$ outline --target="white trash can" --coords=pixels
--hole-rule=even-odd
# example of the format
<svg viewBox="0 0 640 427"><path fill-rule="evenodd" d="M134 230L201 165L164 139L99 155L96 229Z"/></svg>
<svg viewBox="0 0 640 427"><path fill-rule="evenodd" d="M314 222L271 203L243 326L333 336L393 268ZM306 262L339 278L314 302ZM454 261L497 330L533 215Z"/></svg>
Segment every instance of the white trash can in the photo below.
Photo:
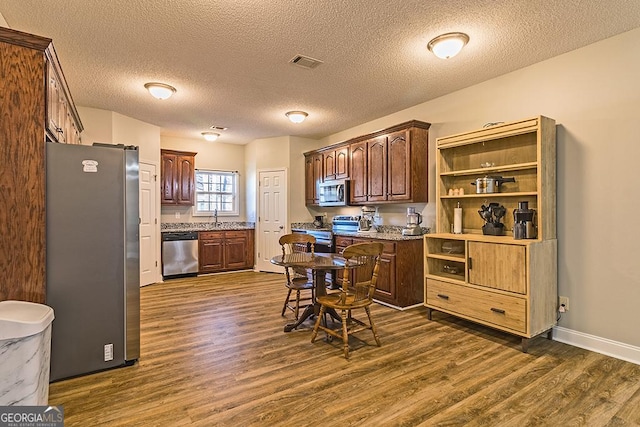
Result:
<svg viewBox="0 0 640 427"><path fill-rule="evenodd" d="M48 405L50 362L51 336L51 323L54 318L54 313L52 308L42 304L20 301L0 301L0 406L35 406Z"/></svg>

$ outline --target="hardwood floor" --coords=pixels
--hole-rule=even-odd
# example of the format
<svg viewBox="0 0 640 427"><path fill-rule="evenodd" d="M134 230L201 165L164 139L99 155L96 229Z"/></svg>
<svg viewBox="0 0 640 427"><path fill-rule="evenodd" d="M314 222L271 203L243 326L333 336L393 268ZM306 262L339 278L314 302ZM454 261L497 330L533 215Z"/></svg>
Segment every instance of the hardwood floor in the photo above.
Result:
<svg viewBox="0 0 640 427"><path fill-rule="evenodd" d="M283 333L283 325L292 319L279 316L285 295L284 276L276 274L245 272L173 280L141 289L141 358L135 365L50 384L50 405L64 405L66 426L272 426L276 425L373 426L557 426L566 425L605 426L640 425L640 366L539 337L532 341L527 355L520 351L520 339L436 312L433 321L426 320L426 309L419 308L401 312L376 304L371 309L383 346L377 347L369 330L361 333L364 343L354 339L349 362L342 357L340 342L329 343L321 339L311 344L311 322L290 333Z"/></svg>

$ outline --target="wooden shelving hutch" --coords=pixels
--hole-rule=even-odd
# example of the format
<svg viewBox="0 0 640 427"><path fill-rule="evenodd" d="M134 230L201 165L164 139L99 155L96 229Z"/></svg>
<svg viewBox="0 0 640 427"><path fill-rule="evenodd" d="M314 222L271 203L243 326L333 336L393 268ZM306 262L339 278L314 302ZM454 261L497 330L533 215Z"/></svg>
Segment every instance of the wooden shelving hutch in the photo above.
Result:
<svg viewBox="0 0 640 427"><path fill-rule="evenodd" d="M550 330L556 324L557 306L556 176L556 135L555 120L539 116L528 119L494 126L436 139L436 233L425 235L424 243L425 263L425 288L424 299L430 318L433 310L444 312L520 336L522 340L523 351L527 351L529 339ZM536 210L537 238L516 240L512 237L513 211L522 200L528 202L528 207ZM483 220L477 211L492 201L506 207L505 236L482 235ZM472 183L478 178L495 175L515 178L515 183L503 183L498 193L477 194ZM463 213L463 234L452 234L454 208L459 205ZM450 195L450 189L464 189L464 194Z"/></svg>

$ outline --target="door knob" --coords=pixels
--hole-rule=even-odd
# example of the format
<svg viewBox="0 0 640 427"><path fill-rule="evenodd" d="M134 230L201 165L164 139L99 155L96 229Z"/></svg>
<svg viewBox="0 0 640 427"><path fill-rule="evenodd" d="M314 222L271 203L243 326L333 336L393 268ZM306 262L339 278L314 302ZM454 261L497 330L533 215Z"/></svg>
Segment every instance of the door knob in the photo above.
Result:
<svg viewBox="0 0 640 427"><path fill-rule="evenodd" d="M285 227L281 225L280 227L279 225L279 229L283 229Z"/></svg>

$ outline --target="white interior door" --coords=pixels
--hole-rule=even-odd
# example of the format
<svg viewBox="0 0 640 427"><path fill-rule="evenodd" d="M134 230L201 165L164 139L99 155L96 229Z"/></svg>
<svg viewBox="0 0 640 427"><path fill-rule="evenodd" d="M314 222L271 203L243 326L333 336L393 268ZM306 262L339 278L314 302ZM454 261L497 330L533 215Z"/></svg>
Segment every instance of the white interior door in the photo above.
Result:
<svg viewBox="0 0 640 427"><path fill-rule="evenodd" d="M151 284L156 282L158 278L159 258L157 249L158 245L158 231L157 233L158 222L156 210L156 165L153 164L140 162L139 177L139 193L140 225L139 229L140 235L140 286Z"/></svg>
<svg viewBox="0 0 640 427"><path fill-rule="evenodd" d="M258 178L258 218L256 238L258 249L256 267L259 271L276 272L282 272L282 268L269 263L272 257L281 253L281 248L278 242L280 236L287 232L287 191L286 170L259 171Z"/></svg>

